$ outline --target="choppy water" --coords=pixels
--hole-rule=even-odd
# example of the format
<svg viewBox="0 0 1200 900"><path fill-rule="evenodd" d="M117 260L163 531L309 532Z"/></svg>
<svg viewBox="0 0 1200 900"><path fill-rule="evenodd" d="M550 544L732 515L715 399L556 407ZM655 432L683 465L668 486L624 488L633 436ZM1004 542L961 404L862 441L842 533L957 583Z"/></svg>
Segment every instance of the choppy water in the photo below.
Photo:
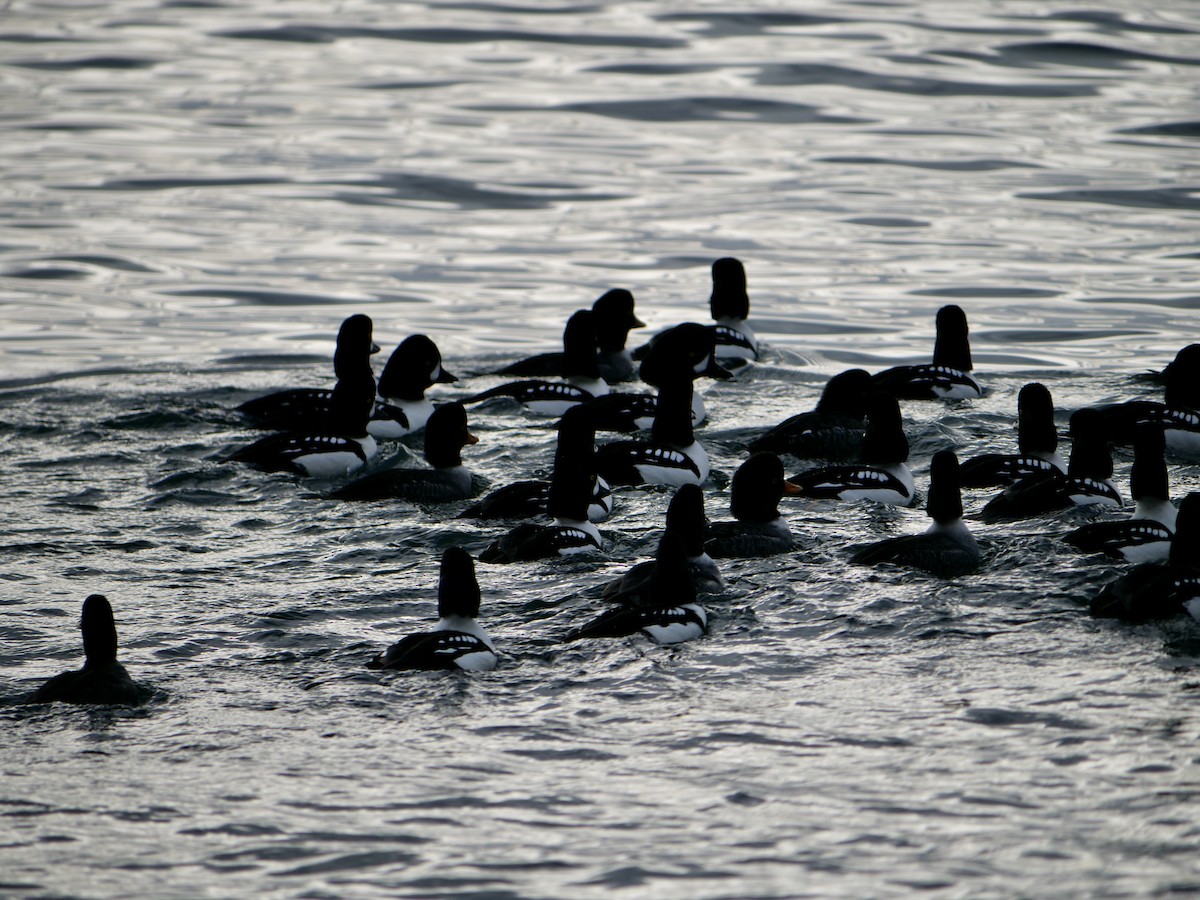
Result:
<svg viewBox="0 0 1200 900"><path fill-rule="evenodd" d="M13 697L78 661L78 604L96 590L114 600L126 666L160 693L140 710L6 707L0 715L0 895L18 897L597 897L1130 896L1197 892L1197 628L1184 622L1127 629L1087 618L1085 599L1116 570L1060 548L1061 518L976 529L987 550L982 573L956 582L844 567L846 544L923 527L919 511L792 506L805 548L784 559L729 564L709 638L672 650L634 640L560 647L555 639L596 606L586 591L654 546L666 495L623 491L604 561L480 568L486 623L503 650L498 670L476 677L368 672L371 653L433 615L438 550L455 541L477 550L497 531L403 504L335 505L311 485L218 464L217 455L252 436L231 407L270 388L328 383L332 333L350 311L370 313L385 351L414 330L431 334L459 375L557 343L566 314L614 286L630 287L652 327L705 316L710 260L732 254L747 262L755 329L768 348L759 366L707 391L714 518L747 435L811 404L832 371L927 357L935 308L951 300L967 308L985 400L904 407L921 483L932 452L950 443L966 456L1011 441L1016 392L1029 379L1048 384L1061 410L1155 391L1130 377L1196 339L1200 18L1194 3L705 3L341 3L7 3L0 14L0 334L1 695ZM548 426L495 408L474 415L469 464L497 485L550 465ZM1172 466L1175 495L1200 487L1200 466Z"/></svg>

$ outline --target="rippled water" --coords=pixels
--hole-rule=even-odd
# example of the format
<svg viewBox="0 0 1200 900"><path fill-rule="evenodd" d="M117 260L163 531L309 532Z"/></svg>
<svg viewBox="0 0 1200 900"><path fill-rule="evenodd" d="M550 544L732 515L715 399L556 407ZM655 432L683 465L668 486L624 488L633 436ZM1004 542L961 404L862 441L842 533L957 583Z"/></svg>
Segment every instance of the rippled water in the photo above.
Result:
<svg viewBox="0 0 1200 900"><path fill-rule="evenodd" d="M461 376L557 343L565 316L615 285L632 289L651 328L706 316L709 262L727 254L745 260L764 359L733 382L708 387L709 515L725 516L727 483L749 434L811 404L832 371L926 358L934 310L951 301L968 310L983 401L904 406L920 484L934 450L953 444L963 456L1010 443L1018 387L1043 380L1062 410L1155 391L1132 377L1196 339L1200 18L1193 3L691 3L347 3L110 2L6 5L0 19L0 415L2 540L0 694L10 699L78 661L78 604L94 590L113 599L126 665L159 693L140 710L6 706L0 714L0 895L18 897L595 897L1130 896L1197 892L1197 630L1185 622L1132 628L1091 621L1083 605L1116 568L1069 554L1056 537L1083 515L975 528L987 555L980 575L953 581L844 567L846 544L923 527L921 512L798 504L788 510L805 547L782 560L728 563L709 638L672 650L635 640L560 646L556 639L597 606L590 589L654 547L666 496L650 489L622 492L604 560L480 568L485 621L503 651L500 668L482 676L370 673L364 661L433 614L438 550L459 541L478 551L497 530L404 504L332 504L317 486L219 464L218 455L252 436L230 409L266 389L329 383L332 334L345 314L367 312L386 351L415 330L429 333ZM549 466L552 435L545 424L496 406L474 413L469 465L496 485ZM1172 465L1174 493L1200 488L1200 466ZM439 393L458 397L489 381L472 377Z"/></svg>

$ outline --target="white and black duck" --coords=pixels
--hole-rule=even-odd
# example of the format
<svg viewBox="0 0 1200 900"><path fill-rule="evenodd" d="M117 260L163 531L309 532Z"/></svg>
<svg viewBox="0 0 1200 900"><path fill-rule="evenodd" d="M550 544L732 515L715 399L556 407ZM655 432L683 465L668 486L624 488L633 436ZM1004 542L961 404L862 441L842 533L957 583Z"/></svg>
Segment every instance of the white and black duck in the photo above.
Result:
<svg viewBox="0 0 1200 900"><path fill-rule="evenodd" d="M716 563L706 551L704 546L707 535L707 522L704 506L704 496L700 486L688 484L678 487L669 504L665 518L664 534L676 534L682 542L688 570L697 593L714 593L722 591L725 585ZM635 596L649 584L657 563L653 558L636 564L620 577L604 586L603 595L607 600L619 596L627 599Z"/></svg>
<svg viewBox="0 0 1200 900"><path fill-rule="evenodd" d="M1018 481L987 502L980 514L982 521L995 521L1028 517L1079 506L1102 505L1120 508L1123 504L1123 496L1112 481L1113 467L1111 453L1096 411L1082 408L1071 415L1069 427L1072 443L1067 473L1054 472L1031 475Z"/></svg>
<svg viewBox="0 0 1200 900"><path fill-rule="evenodd" d="M710 313L716 324L710 327L714 334L716 355L719 359L755 360L759 357L758 341L747 321L749 314L749 302L745 269L741 261L731 256L714 261L712 265L712 291L710 297Z"/></svg>
<svg viewBox="0 0 1200 900"><path fill-rule="evenodd" d="M926 513L934 521L924 533L886 539L856 550L850 558L853 563L865 565L891 564L924 570L940 577L956 577L974 572L979 566L981 555L976 540L962 519L963 511L959 479L959 467L956 455L952 451L944 450L935 454L931 462L931 483L927 494Z"/></svg>
<svg viewBox="0 0 1200 900"><path fill-rule="evenodd" d="M1166 564L1144 563L1104 587L1090 603L1092 616L1138 622L1172 617L1185 612L1200 621L1200 493L1190 493L1182 502L1178 514L1177 525Z"/></svg>
<svg viewBox="0 0 1200 900"><path fill-rule="evenodd" d="M1166 449L1170 452L1189 459L1200 459L1200 344L1192 344L1182 349L1164 371L1164 402L1137 400L1095 407L1101 418L1101 425L1108 440L1116 444L1124 445L1132 442L1138 425L1142 423L1156 424L1163 429Z"/></svg>
<svg viewBox="0 0 1200 900"><path fill-rule="evenodd" d="M496 563L527 561L571 555L599 550L602 545L601 535L595 524L588 520L588 509L595 492L596 474L585 467L575 466L555 467L549 491L548 512L553 521L549 524L526 522L517 526L493 542L479 554L481 562Z"/></svg>
<svg viewBox="0 0 1200 900"><path fill-rule="evenodd" d="M551 480L531 479L506 485L491 492L479 502L468 507L460 514L459 518L505 519L529 519L547 514ZM588 409L590 403L576 406L564 413L559 422L557 442L554 460L554 470L563 467L574 467L595 472L594 450L594 430ZM611 514L613 503L612 490L603 479L597 478L587 517L592 522L604 521Z"/></svg>
<svg viewBox="0 0 1200 900"><path fill-rule="evenodd" d="M708 477L710 465L706 450L695 438L692 425L692 382L690 374L681 373L664 379L659 389L658 400L650 441L629 440L612 442L601 445L596 449L596 467L599 474L611 485L659 484L673 486L685 484L702 484Z"/></svg>
<svg viewBox="0 0 1200 900"><path fill-rule="evenodd" d="M990 453L971 458L960 465L961 485L971 488L1005 486L1032 475L1067 472L1067 465L1058 451L1058 436L1054 420L1054 408L1050 392L1044 385L1035 382L1023 385L1018 397L1018 454Z"/></svg>
<svg viewBox="0 0 1200 900"><path fill-rule="evenodd" d="M340 377L329 399L325 416L315 416L310 430L299 429L265 437L229 455L225 461L242 462L268 472L289 472L303 476L330 478L348 475L361 468L377 454L376 440L367 431L368 422L375 404L375 382L365 360L356 372L348 372Z"/></svg>
<svg viewBox="0 0 1200 900"><path fill-rule="evenodd" d="M820 459L841 462L859 459L865 434L866 397L873 391L870 375L864 369L851 369L835 375L828 381L814 410L792 416L752 441L748 448L753 452L771 452L790 455L798 459Z"/></svg>
<svg viewBox="0 0 1200 900"><path fill-rule="evenodd" d="M139 705L150 697L153 692L151 688L137 684L117 660L118 639L111 605L104 595L94 594L85 599L79 624L82 633L85 661L81 669L62 673L51 678L28 696L26 702L35 703L64 702L76 704L115 705Z"/></svg>
<svg viewBox="0 0 1200 900"><path fill-rule="evenodd" d="M424 438L424 457L430 468L397 467L363 476L333 491L330 496L335 499L367 501L389 499L402 499L420 503L446 503L469 498L475 494L472 475L463 463L461 453L464 447L478 442L478 438L470 432L466 413L462 404L456 402L439 405L426 423Z"/></svg>
<svg viewBox="0 0 1200 900"><path fill-rule="evenodd" d="M378 391L381 401L376 406L368 425L368 431L376 437L393 439L417 432L424 428L434 409L433 403L424 392L434 384L456 382L458 378L445 369L439 349L432 339L420 333L404 339L392 353L379 378Z"/></svg>
<svg viewBox="0 0 1200 900"><path fill-rule="evenodd" d="M564 349L563 354L562 381L551 381L535 379L512 382L488 389L464 399L462 403L471 404L499 398L506 398L519 403L527 410L539 415L559 416L574 405L609 393L609 387L600 374L597 357L593 313L589 310L577 310L568 320L563 337Z"/></svg>
<svg viewBox="0 0 1200 900"><path fill-rule="evenodd" d="M982 390L971 374L973 366L969 342L969 330L965 313L958 305L946 305L939 310L936 317L936 338L931 364L906 365L890 368L874 375L873 380L877 389L885 391L898 399L917 400L958 399L974 399L982 396Z"/></svg>
<svg viewBox="0 0 1200 900"><path fill-rule="evenodd" d="M726 381L733 375L716 361L713 331L697 323L685 323L666 330L649 342L639 367L639 376L648 385L658 388L664 380L685 374L694 382L703 377ZM597 430L627 433L651 428L657 411L658 399L654 394L608 393L587 402ZM693 387L691 406L693 427L705 422L707 413L702 394Z"/></svg>
<svg viewBox="0 0 1200 900"><path fill-rule="evenodd" d="M628 380L634 375L634 362L626 344L629 330L645 327L635 314L635 301L632 293L624 289L611 289L594 302L591 309L596 345L597 361L601 377L610 384ZM496 374L519 376L564 376L564 352L537 354L501 369Z"/></svg>
<svg viewBox="0 0 1200 900"><path fill-rule="evenodd" d="M269 394L243 403L236 408L257 427L279 431L310 431L321 427L320 423L330 414L333 392L333 388L295 388ZM372 340L373 322L367 315L355 314L342 321L337 337L333 363L335 376L338 380L370 368L369 356L380 349ZM372 419L391 423L391 428L407 428L407 418L403 410L377 401L372 412Z"/></svg>
<svg viewBox="0 0 1200 900"><path fill-rule="evenodd" d="M696 601L696 591L688 570L687 554L681 536L668 532L661 539L656 557L656 565L647 585L639 585L635 593L614 595L611 599L619 605L606 611L590 622L568 633L564 639L568 642L592 638L616 638L642 633L661 644L675 644L696 638L707 632L708 614Z"/></svg>
<svg viewBox="0 0 1200 900"><path fill-rule="evenodd" d="M431 631L410 635L395 643L367 663L369 669L486 671L496 668L497 656L493 642L477 621L481 603L481 595L472 558L460 547L449 547L442 554L438 587L438 621Z"/></svg>
<svg viewBox="0 0 1200 900"><path fill-rule="evenodd" d="M887 393L875 392L867 398L866 432L863 442L860 464L829 466L803 471L787 479L800 487L799 496L812 499L869 500L895 506L910 506L915 498L915 484L908 464L909 444L905 435L898 401Z"/></svg>
<svg viewBox="0 0 1200 900"><path fill-rule="evenodd" d="M1178 512L1170 499L1168 475L1164 455L1164 438L1162 428L1150 422L1138 425L1130 486L1135 508L1131 518L1122 521L1096 522L1081 526L1063 537L1067 543L1086 553L1100 553L1129 562L1163 561L1168 557Z"/></svg>

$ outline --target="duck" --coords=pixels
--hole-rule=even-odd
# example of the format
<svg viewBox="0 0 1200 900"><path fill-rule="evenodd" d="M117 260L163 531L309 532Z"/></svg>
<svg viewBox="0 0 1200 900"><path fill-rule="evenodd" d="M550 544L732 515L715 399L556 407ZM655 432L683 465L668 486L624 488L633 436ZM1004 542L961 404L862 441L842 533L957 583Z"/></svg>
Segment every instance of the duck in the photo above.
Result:
<svg viewBox="0 0 1200 900"><path fill-rule="evenodd" d="M497 666L497 653L491 638L477 621L482 602L473 560L467 550L453 545L444 550L441 558L438 588L438 621L431 631L408 635L371 659L366 665L368 669L490 671Z"/></svg>
<svg viewBox="0 0 1200 900"><path fill-rule="evenodd" d="M526 519L544 515L548 512L550 480L525 480L506 485L491 492L479 502L468 507L459 514L459 518L507 519ZM559 421L557 443L554 461L554 468L572 466L594 472L594 429L588 410L589 404L580 404L564 413ZM596 478L592 499L588 506L587 517L590 522L601 522L608 518L613 508L613 493L610 486L601 478Z"/></svg>
<svg viewBox="0 0 1200 900"><path fill-rule="evenodd" d="M678 535L682 541L689 575L698 594L718 593L724 590L725 585L717 564L707 552L704 545L707 534L707 521L705 513L703 492L698 485L686 484L676 489L666 511L664 532ZM636 564L623 575L605 585L602 595L606 600L619 596L627 599L636 595L650 584L657 560L651 559Z"/></svg>
<svg viewBox="0 0 1200 900"><path fill-rule="evenodd" d="M445 369L439 349L434 341L424 334L415 334L404 339L392 353L378 380L378 393L380 397L368 423L368 432L378 438L394 439L418 432L424 428L434 410L434 403L425 396L425 391L434 384L456 383L458 378Z"/></svg>
<svg viewBox="0 0 1200 900"><path fill-rule="evenodd" d="M984 454L963 462L959 468L962 486L972 488L1006 486L1031 475L1065 473L1068 467L1058 451L1058 436L1054 421L1054 407L1050 391L1040 383L1034 382L1023 385L1018 396L1018 451L1017 455L994 453Z"/></svg>
<svg viewBox="0 0 1200 900"><path fill-rule="evenodd" d="M1114 444L1124 445L1132 442L1139 424L1145 422L1157 423L1163 430L1166 449L1173 454L1192 460L1200 459L1200 344L1191 344L1179 351L1173 361L1164 370L1164 402L1138 400L1096 406L1106 438Z"/></svg>
<svg viewBox="0 0 1200 900"><path fill-rule="evenodd" d="M983 390L970 373L973 367L969 342L967 317L958 305L948 305L940 308L936 316L936 340L931 364L897 366L875 374L872 379L876 387L902 400L975 399L982 396Z"/></svg>
<svg viewBox="0 0 1200 900"><path fill-rule="evenodd" d="M333 390L324 388L297 388L273 393L247 401L235 409L250 420L254 427L288 432L309 429L330 415ZM369 316L356 314L345 319L339 328L334 356L334 373L338 379L370 368L369 357L380 350L373 340L373 322ZM372 419L380 422L391 421L393 428L407 428L407 419L403 410L378 402L372 412Z"/></svg>
<svg viewBox="0 0 1200 900"><path fill-rule="evenodd" d="M83 601L80 624L86 661L81 669L62 673L51 678L30 694L26 702L33 703L67 702L73 704L138 706L150 697L152 690L133 681L127 671L117 660L118 639L112 607L105 595L92 594Z"/></svg>
<svg viewBox="0 0 1200 900"><path fill-rule="evenodd" d="M661 644L676 644L699 637L707 632L708 622L707 612L696 600L696 591L688 572L687 557L682 538L676 533L668 532L662 537L656 556L656 565L648 585L639 587L636 593L628 595L619 594L612 598L618 605L608 610L590 622L569 632L563 642L572 642L585 639L622 637L642 633Z"/></svg>
<svg viewBox="0 0 1200 900"><path fill-rule="evenodd" d="M864 369L856 368L836 374L826 383L815 410L792 416L751 441L748 448L753 452L770 452L789 455L798 459L819 459L841 462L859 459L865 432L866 398L872 391L870 375Z"/></svg>
<svg viewBox="0 0 1200 900"><path fill-rule="evenodd" d="M522 523L494 541L479 554L479 561L489 563L504 563L545 559L597 551L602 548L602 538L596 525L588 519L588 508L595 491L596 473L583 467L568 465L555 467L549 491L548 513L552 518L552 524Z"/></svg>
<svg viewBox="0 0 1200 900"><path fill-rule="evenodd" d="M287 472L305 477L330 478L348 475L360 469L377 454L378 448L376 441L367 431L367 425L375 403L375 381L366 363L356 372L349 372L340 377L330 396L327 415L319 419L311 431L298 429L267 436L224 457L226 462L241 462L267 472Z"/></svg>
<svg viewBox="0 0 1200 900"><path fill-rule="evenodd" d="M1090 613L1097 618L1115 618L1131 622L1139 622L1172 617L1184 612L1200 621L1200 493L1192 492L1185 497L1179 508L1176 528L1166 564L1145 562L1106 585L1089 603Z"/></svg>
<svg viewBox="0 0 1200 900"><path fill-rule="evenodd" d="M734 376L716 360L713 331L696 323L684 323L660 333L647 344L638 371L641 380L652 387L658 387L663 379L670 374L686 372L693 382L702 377L726 381ZM654 394L612 393L586 401L597 430L628 433L652 428L658 400ZM691 406L692 425L697 427L706 421L707 413L702 394L693 388Z"/></svg>
<svg viewBox="0 0 1200 900"><path fill-rule="evenodd" d="M611 442L596 447L596 471L611 485L657 484L675 486L690 483L701 485L708 477L710 466L706 450L694 437L691 416L693 386L690 374L681 371L663 379L659 390L657 407L649 441L628 440Z"/></svg>
<svg viewBox="0 0 1200 900"><path fill-rule="evenodd" d="M1135 508L1131 518L1121 521L1097 522L1081 526L1065 536L1063 541L1086 553L1098 553L1136 563L1166 560L1169 555L1178 512L1170 500L1168 477L1164 456L1165 441L1162 427L1148 422L1139 425L1135 441L1135 455L1131 475L1131 495L1135 502Z"/></svg>
<svg viewBox="0 0 1200 900"><path fill-rule="evenodd" d="M903 429L899 404L890 394L875 392L867 397L867 426L861 453L861 464L828 466L808 470L792 476L787 480L800 488L798 496L814 499L869 500L895 506L910 506L915 498L915 483L908 465L909 445Z"/></svg>
<svg viewBox="0 0 1200 900"><path fill-rule="evenodd" d="M1098 413L1094 409L1083 408L1072 414L1069 424L1072 447L1066 475L1056 472L1035 474L1019 480L988 501L979 515L983 521L992 522L1007 519L1024 518L1073 507L1098 505L1119 508L1123 505L1122 495L1112 480L1113 462Z"/></svg>
<svg viewBox="0 0 1200 900"><path fill-rule="evenodd" d="M735 470L730 489L730 509L736 521L711 523L708 529L709 536L704 545L706 552L714 558L747 558L772 556L795 549L795 541L787 521L779 514L778 503L785 494L800 494L801 487L785 480L784 466L776 454L764 451L754 454Z"/></svg>
<svg viewBox="0 0 1200 900"><path fill-rule="evenodd" d="M478 442L478 438L470 432L466 412L461 403L453 402L437 406L426 425L424 439L424 457L430 468L392 468L366 475L340 487L330 493L330 499L364 501L388 499L400 499L423 503L447 503L465 499L474 495L473 477L463 463L461 453L464 447Z"/></svg>
<svg viewBox="0 0 1200 900"><path fill-rule="evenodd" d="M593 314L590 310L577 310L568 320L563 337L564 348L562 371L565 381L524 380L505 384L485 390L462 400L466 405L496 398L511 398L533 414L558 417L575 404L609 393L609 387L600 374L596 353L596 343Z"/></svg>
<svg viewBox="0 0 1200 900"><path fill-rule="evenodd" d="M964 522L960 485L960 469L956 454L948 449L934 453L930 468L931 481L926 500L926 514L934 521L924 533L886 539L858 549L849 557L852 563L862 565L877 565L887 563L923 570L939 577L950 578L970 574L978 568L981 556L977 541Z"/></svg>
<svg viewBox="0 0 1200 900"><path fill-rule="evenodd" d="M754 360L759 357L758 340L746 320L750 312L745 269L741 261L731 256L715 260L711 266L712 290L710 297L710 314L716 324L710 327L713 332L716 346L716 355L719 359Z"/></svg>
<svg viewBox="0 0 1200 900"><path fill-rule="evenodd" d="M617 288L607 291L592 304L597 361L601 377L610 385L631 379L635 371L632 354L626 347L629 330L645 327L635 314L635 298L629 290ZM501 369L495 374L519 376L543 376L564 375L564 352L537 354Z"/></svg>

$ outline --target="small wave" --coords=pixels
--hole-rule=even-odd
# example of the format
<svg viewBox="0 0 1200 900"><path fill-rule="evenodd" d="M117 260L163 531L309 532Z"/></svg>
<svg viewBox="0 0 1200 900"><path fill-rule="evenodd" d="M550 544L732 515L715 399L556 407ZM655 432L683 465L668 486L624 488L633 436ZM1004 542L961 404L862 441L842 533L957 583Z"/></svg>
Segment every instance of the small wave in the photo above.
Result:
<svg viewBox="0 0 1200 900"><path fill-rule="evenodd" d="M93 69L122 70L130 70L150 68L159 64L160 60L146 58L122 56L96 56L65 60L15 60L7 64L26 68L50 71L77 71Z"/></svg>
<svg viewBox="0 0 1200 900"><path fill-rule="evenodd" d="M1129 68L1135 63L1163 63L1175 65L1200 65L1200 59L1173 57L1099 44L1071 41L1044 41L1013 44L1000 47L996 58L989 61L1021 67L1046 64L1078 67L1120 69Z"/></svg>
<svg viewBox="0 0 1200 900"><path fill-rule="evenodd" d="M679 39L638 35L624 35L580 32L571 34L497 29L431 28L372 28L312 25L289 25L276 27L231 30L216 32L213 36L223 38L323 44L345 39L371 39L426 43L475 43L514 42L652 49L672 49L686 46L687 42Z"/></svg>
<svg viewBox="0 0 1200 900"><path fill-rule="evenodd" d="M1082 203L1093 203L1124 207L1160 209L1200 210L1200 187L1177 187L1173 188L1130 189L1086 189L1036 193L1018 193L1017 198L1057 202Z"/></svg>
<svg viewBox="0 0 1200 900"><path fill-rule="evenodd" d="M755 80L758 85L771 86L839 85L863 90L911 94L917 96L991 96L1053 98L1092 96L1099 90L1096 86L1088 84L1033 84L970 82L915 76L900 76L884 75L841 66L798 63L792 64L777 63L764 66Z"/></svg>
<svg viewBox="0 0 1200 900"><path fill-rule="evenodd" d="M1043 168L1040 164L1014 160L987 158L932 160L904 159L869 156L831 156L817 158L815 162L821 162L856 165L887 165L945 171L980 172L1019 168Z"/></svg>
<svg viewBox="0 0 1200 900"><path fill-rule="evenodd" d="M651 122L668 122L743 121L764 124L867 124L875 121L867 118L823 114L818 106L757 98L739 97L699 96L668 99L649 99L598 101L570 103L549 108L556 111L587 113L612 118ZM510 110L537 111L537 107L509 107Z"/></svg>

